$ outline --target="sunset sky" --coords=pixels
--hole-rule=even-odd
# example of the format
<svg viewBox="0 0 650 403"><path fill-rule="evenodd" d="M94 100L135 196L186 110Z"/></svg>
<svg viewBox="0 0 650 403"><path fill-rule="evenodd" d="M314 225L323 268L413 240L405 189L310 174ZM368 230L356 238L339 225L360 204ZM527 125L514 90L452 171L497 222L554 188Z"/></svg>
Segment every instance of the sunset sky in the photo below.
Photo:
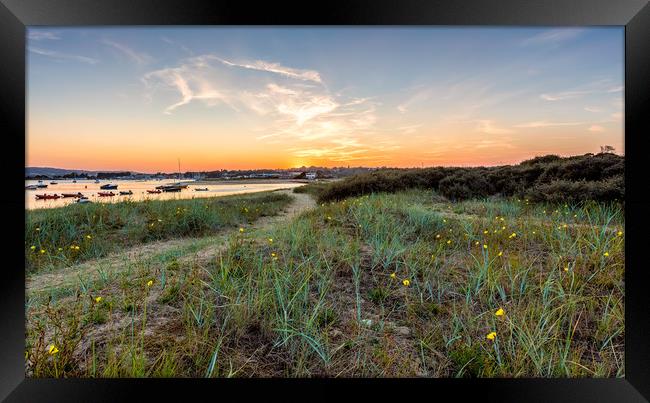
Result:
<svg viewBox="0 0 650 403"><path fill-rule="evenodd" d="M624 36L623 27L575 28L350 27L299 28L221 27L109 28L29 28L27 46L27 165L90 170L176 171L178 157L183 171L256 168L284 168L304 166L379 166L412 167L443 165L493 165L514 163L545 154L573 155L599 151L599 145L611 145L623 154Z"/></svg>

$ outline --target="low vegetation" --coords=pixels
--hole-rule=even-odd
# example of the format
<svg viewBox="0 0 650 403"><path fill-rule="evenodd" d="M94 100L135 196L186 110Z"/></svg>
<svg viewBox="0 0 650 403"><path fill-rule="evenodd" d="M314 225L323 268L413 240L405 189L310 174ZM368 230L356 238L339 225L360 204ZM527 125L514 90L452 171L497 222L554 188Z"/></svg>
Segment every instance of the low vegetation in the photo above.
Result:
<svg viewBox="0 0 650 403"><path fill-rule="evenodd" d="M320 202L334 201L377 192L396 192L408 189L434 189L441 195L452 200L463 200L493 196L527 198L533 201L559 202L592 200L611 201L624 199L624 157L611 153L602 153L562 158L554 155L539 157L514 165L492 167L460 168L439 167L422 169L384 169L347 178L325 187L317 185L303 191L318 195Z"/></svg>
<svg viewBox="0 0 650 403"><path fill-rule="evenodd" d="M26 211L25 242L26 272L32 272L63 267L92 258L98 258L120 249L157 240L182 237L196 237L210 234L223 229L254 221L261 216L272 215L291 201L290 197L284 194L272 193L251 194L251 195L164 201L152 200L142 202L96 203Z"/></svg>
<svg viewBox="0 0 650 403"><path fill-rule="evenodd" d="M380 172L334 183L317 191L321 200L317 207L272 228L233 230L210 254L189 252L188 248L127 261L106 271L101 264L81 277L63 268L56 271L64 280L36 288L38 274L28 279L26 372L34 377L159 377L340 376L519 377L624 377L624 217L622 204L615 201L556 201L556 197L504 197L487 199L494 191L481 193L481 197L451 202L428 186L433 183L446 194L466 191L442 180L450 175L473 175L471 170L428 169L417 182L411 171ZM220 201L192 201L137 207L136 221L126 218L121 206L95 206L86 213L70 213L64 210L35 212L27 221L28 267L41 268L28 245L51 250L57 246L82 245L86 233L116 248L153 239L136 231L122 242L117 234L128 233L137 221L146 235L151 223L188 228L172 222L178 209L197 215L197 230L169 230L159 237L206 234L218 227L256 218L248 214L272 214L287 200L270 196L240 196ZM494 186L501 193L516 194L520 186L506 184L507 172L517 172L529 182L522 189L539 189L541 175L552 175L552 181L608 181L617 176L599 168L588 178L560 173L569 160L550 158L508 168L487 169L478 189L467 183L470 193L481 192L482 186ZM602 155L573 160L580 167L588 161L610 161L618 157ZM503 171L503 183L488 175ZM37 225L43 233L33 234Z"/></svg>

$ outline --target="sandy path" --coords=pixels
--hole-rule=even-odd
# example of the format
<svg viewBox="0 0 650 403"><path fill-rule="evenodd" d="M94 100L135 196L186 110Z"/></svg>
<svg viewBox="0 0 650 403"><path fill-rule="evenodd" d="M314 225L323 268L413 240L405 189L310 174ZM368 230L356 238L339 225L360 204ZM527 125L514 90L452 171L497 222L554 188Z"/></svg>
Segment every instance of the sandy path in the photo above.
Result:
<svg viewBox="0 0 650 403"><path fill-rule="evenodd" d="M134 262L150 259L154 261L156 257L169 253L177 253L180 257L179 261L186 261L195 259L202 260L208 259L215 255L226 247L226 239L235 231L229 230L208 237L175 239L153 242L137 246L127 250L114 253L102 258L90 260L71 267L57 270L53 272L36 274L26 279L27 294L37 291L73 286L79 283L81 278L86 279L96 278L100 276L100 271L108 275L113 275L124 270ZM288 195L294 199L286 208L274 216L262 217L250 226L246 227L247 231L266 230L280 222L288 220L316 206L315 202L309 194L293 193L291 189L276 191Z"/></svg>

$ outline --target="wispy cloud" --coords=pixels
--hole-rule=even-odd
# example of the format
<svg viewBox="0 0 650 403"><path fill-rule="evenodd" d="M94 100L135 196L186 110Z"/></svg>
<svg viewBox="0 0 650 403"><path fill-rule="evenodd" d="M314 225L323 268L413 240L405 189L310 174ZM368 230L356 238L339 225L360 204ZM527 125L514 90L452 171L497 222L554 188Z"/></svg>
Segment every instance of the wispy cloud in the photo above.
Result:
<svg viewBox="0 0 650 403"><path fill-rule="evenodd" d="M53 58L59 60L71 60L89 64L96 64L100 61L94 58L66 53L39 48L33 47L28 47L29 51L36 54Z"/></svg>
<svg viewBox="0 0 650 403"><path fill-rule="evenodd" d="M312 82L322 83L320 75L317 71L311 70L304 70L286 67L278 63L268 62L260 60L249 62L236 63L223 59L218 59L223 63L230 66L260 71L264 71L274 73L301 80L314 81Z"/></svg>
<svg viewBox="0 0 650 403"><path fill-rule="evenodd" d="M591 125L588 129L588 131L593 132L602 132L606 129L602 126L598 125Z"/></svg>
<svg viewBox="0 0 650 403"><path fill-rule="evenodd" d="M139 65L145 65L153 61L153 59L151 56L144 52L137 51L127 45L120 43L114 41L109 39L103 39L102 43L113 48L117 50L128 57L135 63Z"/></svg>
<svg viewBox="0 0 650 403"><path fill-rule="evenodd" d="M554 29L551 29L525 39L521 43L523 46L556 44L576 38L584 32L584 29L576 28L558 28Z"/></svg>
<svg viewBox="0 0 650 403"><path fill-rule="evenodd" d="M513 130L497 126L493 120L478 120L477 123L476 130L482 133L489 134L508 134L513 133Z"/></svg>
<svg viewBox="0 0 650 403"><path fill-rule="evenodd" d="M376 157L380 155L381 150L390 145L367 137L375 131L377 103L369 98L345 96L329 92L318 71L293 68L274 62L261 61L237 63L209 54L185 59L178 66L152 71L143 76L143 81L150 92L167 89L171 89L180 95L180 99L166 107L164 113L172 115L179 107L198 101L209 107L224 106L238 112L251 111L265 120L267 124L256 138L261 141L276 141L280 139L297 142L291 153L297 157L308 157L327 158L332 161L340 161L366 158L374 152Z"/></svg>
<svg viewBox="0 0 650 403"><path fill-rule="evenodd" d="M602 112L602 108L597 107L593 106L585 106L583 109L588 112L596 113L601 112Z"/></svg>
<svg viewBox="0 0 650 403"><path fill-rule="evenodd" d="M549 127L570 126L574 126L583 125L587 122L552 122L543 120L545 121L536 121L519 124L514 126L520 128L544 128Z"/></svg>
<svg viewBox="0 0 650 403"><path fill-rule="evenodd" d="M604 94L621 92L625 88L622 86L612 86L610 80L601 80L586 84L578 88L572 90L549 93L544 93L540 95L540 98L547 101L558 101L577 98L592 94Z"/></svg>
<svg viewBox="0 0 650 403"><path fill-rule="evenodd" d="M61 39L59 35L57 33L49 31L31 31L31 29L27 36L28 39L33 41L50 40L59 40Z"/></svg>
<svg viewBox="0 0 650 403"><path fill-rule="evenodd" d="M171 39L165 36L161 36L161 40L166 43L173 46L176 46L189 55L193 57L194 53L191 49L179 42Z"/></svg>

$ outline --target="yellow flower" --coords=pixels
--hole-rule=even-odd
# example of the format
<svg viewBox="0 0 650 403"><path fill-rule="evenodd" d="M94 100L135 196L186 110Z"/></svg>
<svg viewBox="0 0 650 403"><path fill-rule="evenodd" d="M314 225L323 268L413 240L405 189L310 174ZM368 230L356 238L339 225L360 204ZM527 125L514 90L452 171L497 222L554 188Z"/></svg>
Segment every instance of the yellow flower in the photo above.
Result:
<svg viewBox="0 0 650 403"><path fill-rule="evenodd" d="M58 249L59 253L60 252L63 250L60 246Z"/></svg>
<svg viewBox="0 0 650 403"><path fill-rule="evenodd" d="M86 235L87 240L88 239L91 239L92 238L91 235Z"/></svg>
<svg viewBox="0 0 650 403"><path fill-rule="evenodd" d="M241 233L245 232L244 231L244 228L241 228L240 226L239 231Z"/></svg>
<svg viewBox="0 0 650 403"><path fill-rule="evenodd" d="M501 251L499 251L498 256L502 256L503 252Z"/></svg>
<svg viewBox="0 0 650 403"><path fill-rule="evenodd" d="M618 231L617 234L618 236L622 236L623 234L623 232L622 231Z"/></svg>
<svg viewBox="0 0 650 403"><path fill-rule="evenodd" d="M495 316L503 316L505 313L505 311L501 308L500 308L495 312Z"/></svg>
<svg viewBox="0 0 650 403"><path fill-rule="evenodd" d="M439 239L441 237L440 234L437 234L436 237L436 239Z"/></svg>
<svg viewBox="0 0 650 403"><path fill-rule="evenodd" d="M390 277L393 279L397 278L396 277L396 272L395 274L394 272L390 274Z"/></svg>
<svg viewBox="0 0 650 403"><path fill-rule="evenodd" d="M146 287L151 287L153 285L153 281L151 280L149 280L146 285L148 286Z"/></svg>
<svg viewBox="0 0 650 403"><path fill-rule="evenodd" d="M47 252L43 249L41 249L40 252L42 254L46 253Z"/></svg>
<svg viewBox="0 0 650 403"><path fill-rule="evenodd" d="M273 257L276 257L276 253L272 252L274 253L271 253L272 258Z"/></svg>
<svg viewBox="0 0 650 403"><path fill-rule="evenodd" d="M103 299L101 298L103 297L99 296L95 298L95 302L99 302Z"/></svg>
<svg viewBox="0 0 650 403"><path fill-rule="evenodd" d="M327 216L327 220L332 220L332 217L331 216Z"/></svg>
<svg viewBox="0 0 650 403"><path fill-rule="evenodd" d="M453 241L449 240L448 239L447 244L451 244L451 242Z"/></svg>
<svg viewBox="0 0 650 403"><path fill-rule="evenodd" d="M476 241L475 244L476 245L478 246L480 243L479 241Z"/></svg>
<svg viewBox="0 0 650 403"><path fill-rule="evenodd" d="M36 231L40 231L40 227L36 227L35 229Z"/></svg>
<svg viewBox="0 0 650 403"><path fill-rule="evenodd" d="M489 231L488 230L484 230L483 233L484 234L488 234Z"/></svg>
<svg viewBox="0 0 650 403"><path fill-rule="evenodd" d="M59 349L53 344L52 344L48 346L48 351L50 355L53 355L59 352Z"/></svg>
<svg viewBox="0 0 650 403"><path fill-rule="evenodd" d="M574 218L577 218L577 214L574 214Z"/></svg>
<svg viewBox="0 0 650 403"><path fill-rule="evenodd" d="M410 285L410 281L408 279L404 279L402 282L404 286L408 287Z"/></svg>
<svg viewBox="0 0 650 403"><path fill-rule="evenodd" d="M510 236L514 238L515 236L516 238L517 234L513 232Z"/></svg>
<svg viewBox="0 0 650 403"><path fill-rule="evenodd" d="M563 226L563 228L567 228L567 224L563 224L562 228Z"/></svg>
<svg viewBox="0 0 650 403"><path fill-rule="evenodd" d="M608 257L609 255L608 251L607 253L606 251L603 255L603 256Z"/></svg>
<svg viewBox="0 0 650 403"><path fill-rule="evenodd" d="M445 219L443 219L443 223L446 223L448 221Z"/></svg>
<svg viewBox="0 0 650 403"><path fill-rule="evenodd" d="M164 221L161 219L156 220L159 222L160 222Z"/></svg>
<svg viewBox="0 0 650 403"><path fill-rule="evenodd" d="M32 245L30 248L31 250L35 250L36 248L36 246Z"/></svg>
<svg viewBox="0 0 650 403"><path fill-rule="evenodd" d="M532 231L532 234L536 234L536 231Z"/></svg>
<svg viewBox="0 0 650 403"><path fill-rule="evenodd" d="M568 272L569 268L568 266L565 266L563 270L566 272Z"/></svg>
<svg viewBox="0 0 650 403"><path fill-rule="evenodd" d="M502 217L499 219L502 221L504 221L504 218Z"/></svg>
<svg viewBox="0 0 650 403"><path fill-rule="evenodd" d="M272 238L268 238L269 243L273 243L273 239Z"/></svg>
<svg viewBox="0 0 650 403"><path fill-rule="evenodd" d="M494 340L496 337L496 332L489 332L491 333L487 334L486 338L489 340Z"/></svg>
<svg viewBox="0 0 650 403"><path fill-rule="evenodd" d="M483 244L483 248L486 249L488 248L487 244Z"/></svg>

